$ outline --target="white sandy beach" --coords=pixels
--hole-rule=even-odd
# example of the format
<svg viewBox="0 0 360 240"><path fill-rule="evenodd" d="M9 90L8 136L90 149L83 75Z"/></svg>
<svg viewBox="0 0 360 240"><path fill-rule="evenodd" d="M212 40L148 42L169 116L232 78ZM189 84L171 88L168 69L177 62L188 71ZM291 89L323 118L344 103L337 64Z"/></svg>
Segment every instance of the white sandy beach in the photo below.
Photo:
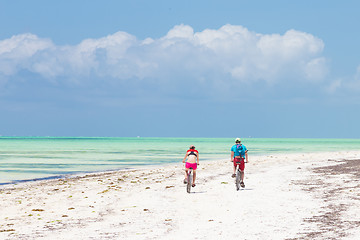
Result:
<svg viewBox="0 0 360 240"><path fill-rule="evenodd" d="M0 191L1 204L0 213L0 239L184 239L285 239L360 239L360 152L337 152L333 153L316 153L258 156L249 156L250 163L246 165L245 189L236 192L233 178L231 178L232 166L229 159L214 161L200 162L197 184L192 193L188 194L183 183L183 165L180 158L179 164L133 170L102 173L64 179L48 180L1 186Z"/></svg>

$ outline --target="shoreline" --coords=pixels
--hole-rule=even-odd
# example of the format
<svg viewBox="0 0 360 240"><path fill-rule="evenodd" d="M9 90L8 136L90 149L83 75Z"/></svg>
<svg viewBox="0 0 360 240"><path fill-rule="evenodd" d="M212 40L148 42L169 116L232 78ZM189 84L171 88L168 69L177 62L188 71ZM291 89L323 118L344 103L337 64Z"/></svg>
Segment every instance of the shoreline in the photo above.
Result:
<svg viewBox="0 0 360 240"><path fill-rule="evenodd" d="M271 154L260 156L249 156L250 163L246 165L245 189L236 192L231 174L233 169L229 159L200 161L197 184L190 195L186 193L185 186L182 182L184 175L182 163L173 163L162 166L146 166L134 169L100 172L57 179L43 180L5 185L0 185L0 194L2 205L0 212L0 239L51 239L55 238L66 239L120 239L181 239L191 232L195 238L218 239L233 239L242 234L243 239L355 239L360 236L360 212L357 208L360 201L359 174L360 160L360 150L340 152L289 154Z"/></svg>
<svg viewBox="0 0 360 240"><path fill-rule="evenodd" d="M65 179L77 177L81 177L94 174L113 173L131 170L139 170L156 167L165 167L170 166L177 165L181 163L181 161L177 162L171 162L162 164L158 164L140 165L131 167L127 166L128 167L114 169L94 171L87 171L72 173L43 177L26 179L14 180L7 182L0 183L0 190L5 186L22 184L23 183L28 183L35 182L52 180L61 179ZM285 156L298 155L301 153L295 153L282 153L264 154L254 155L254 157L259 158L265 157L280 156ZM321 152L304 152L304 154L327 154L336 153L339 151L333 151L331 152L327 151ZM212 158L212 159L201 161L204 162L220 161L223 159ZM349 150L347 151L341 151L345 153L353 152L357 152L358 151Z"/></svg>

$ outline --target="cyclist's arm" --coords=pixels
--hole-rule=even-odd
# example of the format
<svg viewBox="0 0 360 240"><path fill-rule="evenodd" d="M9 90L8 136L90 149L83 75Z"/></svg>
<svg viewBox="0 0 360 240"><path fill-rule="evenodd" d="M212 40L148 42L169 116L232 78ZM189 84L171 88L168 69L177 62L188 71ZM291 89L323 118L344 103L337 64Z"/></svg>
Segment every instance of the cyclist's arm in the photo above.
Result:
<svg viewBox="0 0 360 240"><path fill-rule="evenodd" d="M186 154L188 153L186 153L184 158L182 162L185 163L185 161L188 155Z"/></svg>
<svg viewBox="0 0 360 240"><path fill-rule="evenodd" d="M246 149L245 155L245 159L246 163L250 162L248 160L248 151Z"/></svg>
<svg viewBox="0 0 360 240"><path fill-rule="evenodd" d="M231 162L233 162L234 156L234 152L232 150L231 152Z"/></svg>
<svg viewBox="0 0 360 240"><path fill-rule="evenodd" d="M197 155L197 163L199 166L199 154L198 151L196 157Z"/></svg>

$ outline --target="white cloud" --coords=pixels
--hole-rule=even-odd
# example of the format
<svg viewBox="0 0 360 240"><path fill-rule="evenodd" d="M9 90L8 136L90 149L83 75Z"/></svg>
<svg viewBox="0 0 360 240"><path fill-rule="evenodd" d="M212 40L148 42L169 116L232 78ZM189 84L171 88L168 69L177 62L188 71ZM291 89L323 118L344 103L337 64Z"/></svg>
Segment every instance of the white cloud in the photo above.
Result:
<svg viewBox="0 0 360 240"><path fill-rule="evenodd" d="M352 92L358 92L360 89L360 64L356 69L355 73L351 76L349 76L337 79L328 83L330 84L326 86L325 89L326 92L332 94L338 92L347 92L344 94L348 94Z"/></svg>
<svg viewBox="0 0 360 240"><path fill-rule="evenodd" d="M162 39L177 39L175 38L187 39L192 40L194 35L194 31L193 30L190 26L184 25L177 25L167 33L167 35Z"/></svg>
<svg viewBox="0 0 360 240"><path fill-rule="evenodd" d="M47 48L51 47L52 45L51 41L50 41L46 39L41 39L36 36L37 35L29 34L24 34L20 35L14 36L12 38L3 40L4 41L0 41L0 55L2 56L6 56L10 58L24 58L29 57L36 53L38 51Z"/></svg>
<svg viewBox="0 0 360 240"><path fill-rule="evenodd" d="M323 78L327 71L326 61L321 57L319 57L323 50L324 46L323 42L315 37L309 34L293 30L289 30L283 35L276 34L268 35L260 35L255 51L257 54L252 58L253 62L253 72L257 72L254 78L262 79L271 82L278 81L283 78L307 80L319 80Z"/></svg>
<svg viewBox="0 0 360 240"><path fill-rule="evenodd" d="M306 63L304 67L305 67L304 70L306 78L310 80L320 80L324 79L324 78L327 73L327 69L326 60L324 57L319 57L321 58L316 58L311 60Z"/></svg>
<svg viewBox="0 0 360 240"><path fill-rule="evenodd" d="M333 93L342 86L342 79L338 79L336 80L332 82L331 82L329 86L327 86L326 91L329 93Z"/></svg>
<svg viewBox="0 0 360 240"><path fill-rule="evenodd" d="M327 62L321 55L324 47L323 41L310 34L293 30L290 30L283 35L277 34L263 34L252 32L241 26L236 26L227 24L219 29L206 29L200 32L194 32L192 27L185 25L179 25L170 30L164 37L157 39L148 38L142 41L127 33L120 32L98 39L87 39L74 46L55 46L49 39L42 39L32 34L24 34L0 41L0 74L8 76L15 76L20 70L27 70L52 80L61 77L67 79L86 79L90 76L106 79L111 78L122 80L152 78L163 80L178 73L191 77L195 80L203 81L208 77L210 72L222 81L229 80L229 75L232 80L248 82L262 80L270 83L274 83L287 79L314 81L322 80L327 72Z"/></svg>
<svg viewBox="0 0 360 240"><path fill-rule="evenodd" d="M47 39L39 39L36 35L30 34L22 34L20 35L14 36L9 39L6 39L0 42L0 73L1 73L7 76L13 75L23 68L28 68L28 60L32 58L35 54L46 49L50 49L54 46L51 41Z"/></svg>

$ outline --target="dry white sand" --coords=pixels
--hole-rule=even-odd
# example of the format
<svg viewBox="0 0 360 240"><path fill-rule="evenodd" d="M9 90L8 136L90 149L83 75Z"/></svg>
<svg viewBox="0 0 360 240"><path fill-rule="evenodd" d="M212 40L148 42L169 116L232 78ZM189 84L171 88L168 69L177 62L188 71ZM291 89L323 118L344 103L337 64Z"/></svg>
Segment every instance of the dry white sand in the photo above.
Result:
<svg viewBox="0 0 360 240"><path fill-rule="evenodd" d="M200 162L197 185L190 194L186 193L182 163L160 167L95 174L86 176L24 183L0 187L1 206L0 211L0 239L183 239L275 239L360 239L360 152L337 152L333 153L316 153L258 156L250 156L250 163L246 165L245 188L236 192L234 181L231 177L232 167L229 159L209 162Z"/></svg>

